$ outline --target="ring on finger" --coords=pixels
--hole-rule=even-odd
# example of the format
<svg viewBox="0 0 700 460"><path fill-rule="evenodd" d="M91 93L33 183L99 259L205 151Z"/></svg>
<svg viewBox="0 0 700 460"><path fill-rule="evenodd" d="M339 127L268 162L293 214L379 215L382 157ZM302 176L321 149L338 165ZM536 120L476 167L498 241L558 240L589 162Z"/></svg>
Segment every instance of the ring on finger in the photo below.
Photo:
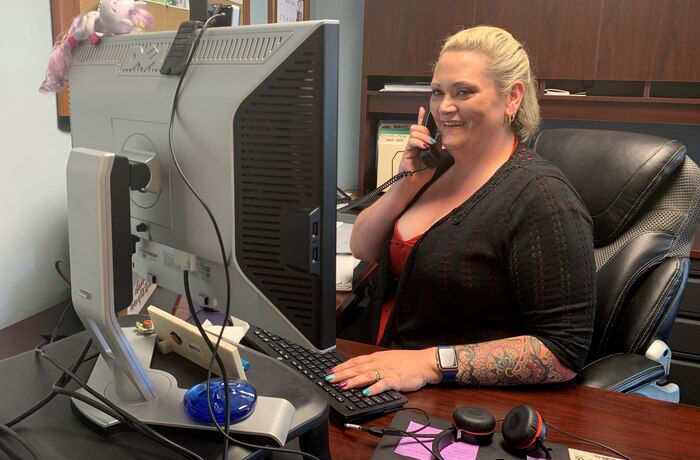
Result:
<svg viewBox="0 0 700 460"><path fill-rule="evenodd" d="M376 378L375 383L382 379L382 375L380 370L378 369L373 370L375 377Z"/></svg>

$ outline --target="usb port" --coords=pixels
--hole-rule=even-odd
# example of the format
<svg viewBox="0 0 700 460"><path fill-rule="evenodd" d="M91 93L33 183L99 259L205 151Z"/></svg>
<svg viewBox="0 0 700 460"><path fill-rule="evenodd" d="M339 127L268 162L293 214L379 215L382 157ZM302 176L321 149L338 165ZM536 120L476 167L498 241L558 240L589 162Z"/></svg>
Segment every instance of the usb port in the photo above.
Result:
<svg viewBox="0 0 700 460"><path fill-rule="evenodd" d="M318 261L318 248L316 247L315 246L312 250L312 263L317 263Z"/></svg>
<svg viewBox="0 0 700 460"><path fill-rule="evenodd" d="M313 222L312 225L312 237L316 238L319 234L319 226L318 222Z"/></svg>

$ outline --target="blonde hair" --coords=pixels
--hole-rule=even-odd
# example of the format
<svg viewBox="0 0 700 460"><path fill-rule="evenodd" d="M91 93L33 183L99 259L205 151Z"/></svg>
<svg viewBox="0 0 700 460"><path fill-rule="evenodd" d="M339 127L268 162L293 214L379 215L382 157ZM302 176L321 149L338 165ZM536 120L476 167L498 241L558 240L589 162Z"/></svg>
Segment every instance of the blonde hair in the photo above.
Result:
<svg viewBox="0 0 700 460"><path fill-rule="evenodd" d="M478 26L469 29L465 29L447 38L440 52L440 56L449 51L466 51L482 53L489 59L488 70L498 90L505 94L509 91L515 82L519 80L524 84L524 95L519 109L516 113L510 129L524 140L535 133L540 123L540 112L537 97L537 82L533 73L527 53L521 44L508 32L500 28L489 26Z"/></svg>

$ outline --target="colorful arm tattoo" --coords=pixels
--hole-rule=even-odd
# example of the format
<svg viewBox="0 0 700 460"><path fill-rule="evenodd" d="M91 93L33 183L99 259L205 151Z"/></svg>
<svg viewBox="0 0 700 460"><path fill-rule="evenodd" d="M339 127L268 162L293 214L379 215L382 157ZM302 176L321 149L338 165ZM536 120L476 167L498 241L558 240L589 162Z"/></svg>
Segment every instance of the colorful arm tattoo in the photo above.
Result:
<svg viewBox="0 0 700 460"><path fill-rule="evenodd" d="M559 382L569 380L574 377L575 373L564 366L537 338L530 336L521 336L475 344L456 346L459 364L457 379L461 384L482 385L496 385L500 386Z"/></svg>

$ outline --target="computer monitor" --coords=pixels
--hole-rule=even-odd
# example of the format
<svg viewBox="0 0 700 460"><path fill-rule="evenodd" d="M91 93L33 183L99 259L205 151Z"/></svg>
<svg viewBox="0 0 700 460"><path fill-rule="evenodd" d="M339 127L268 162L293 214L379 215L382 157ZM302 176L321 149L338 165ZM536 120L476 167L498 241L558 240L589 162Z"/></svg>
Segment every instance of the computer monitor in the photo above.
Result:
<svg viewBox="0 0 700 460"><path fill-rule="evenodd" d="M172 131L174 151L187 179L208 205L220 226L231 275L231 314L308 347L324 351L335 347L335 261L338 45L338 22L325 20L307 22L207 29L184 77ZM131 267L145 277L154 275L156 283L180 294L183 290L182 261L196 261L196 270L191 272L190 285L197 301L222 309L226 298L222 257L212 225L204 209L175 170L169 149L169 123L178 77L162 75L160 70L175 37L175 31L106 37L96 46L82 45L76 52L70 76L71 129L74 153L106 152L148 165L151 172L150 191L131 191L129 233L138 237ZM118 294L124 275L124 240L119 248L91 241L77 229L85 222L79 218L69 221L74 301L94 310L109 301L117 311L127 307ZM68 171L69 216L71 220L71 200L100 194L91 187L71 186L71 182L82 182L71 173L82 168L70 158ZM102 216L105 238L116 237L118 222L125 220L100 201L94 204ZM103 267L103 280L90 281L106 300L98 300L78 283L93 276L96 268ZM117 355L113 368L126 368L126 377L132 381L135 373L114 348L105 343L103 355ZM96 164L89 174L103 174L104 167ZM107 186L101 194L109 198L117 193ZM140 389L141 397L148 399L147 388ZM75 261L89 260L77 267ZM80 316L84 323L94 321Z"/></svg>

